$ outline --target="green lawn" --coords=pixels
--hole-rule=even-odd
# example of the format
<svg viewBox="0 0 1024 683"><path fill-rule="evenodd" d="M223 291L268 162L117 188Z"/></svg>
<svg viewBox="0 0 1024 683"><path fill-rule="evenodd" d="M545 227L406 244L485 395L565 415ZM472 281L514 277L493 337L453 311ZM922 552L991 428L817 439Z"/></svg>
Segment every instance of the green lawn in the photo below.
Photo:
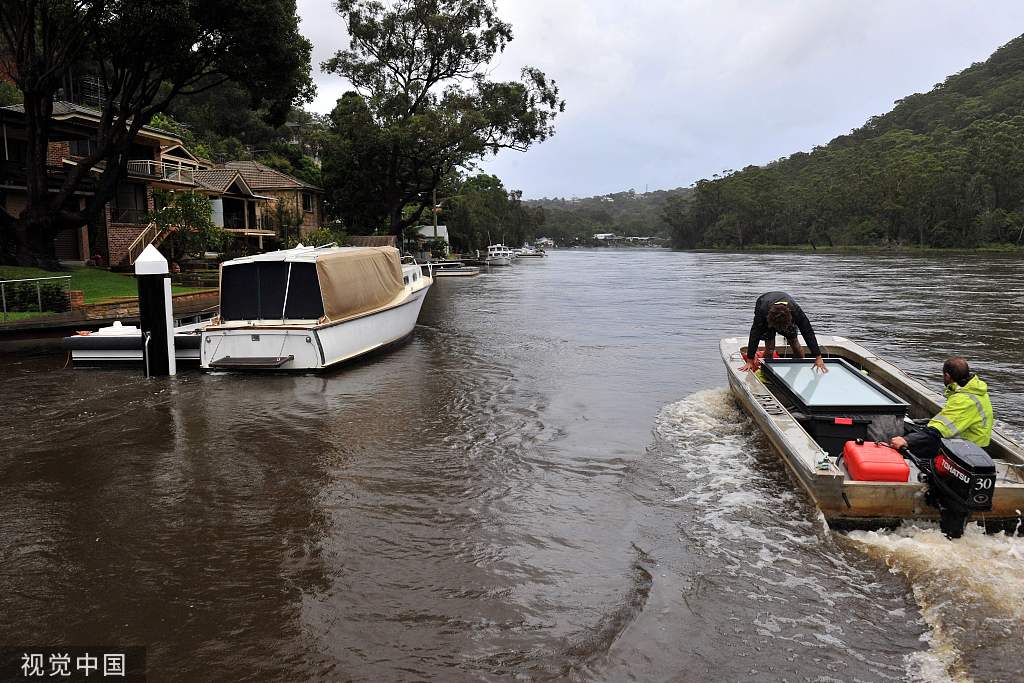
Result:
<svg viewBox="0 0 1024 683"><path fill-rule="evenodd" d="M35 311L33 312L8 312L6 316L6 322L16 322L38 317L45 316L54 315L53 312L46 311L42 312ZM2 311L0 311L0 322L4 321L4 317Z"/></svg>
<svg viewBox="0 0 1024 683"><path fill-rule="evenodd" d="M63 271L53 272L35 268L7 266L0 266L0 280L19 279L71 275L70 289L83 291L85 304L99 303L114 299L126 297L137 297L137 282L131 275L112 272L94 267L73 267ZM193 288L173 286L171 291L175 294L202 291L202 288Z"/></svg>

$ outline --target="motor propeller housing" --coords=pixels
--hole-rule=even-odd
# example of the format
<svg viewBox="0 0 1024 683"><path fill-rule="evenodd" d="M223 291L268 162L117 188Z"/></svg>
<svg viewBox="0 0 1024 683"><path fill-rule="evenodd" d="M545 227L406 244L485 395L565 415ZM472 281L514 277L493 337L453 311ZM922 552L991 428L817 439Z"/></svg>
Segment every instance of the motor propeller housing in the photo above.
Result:
<svg viewBox="0 0 1024 683"><path fill-rule="evenodd" d="M971 442L960 439L942 439L941 448L932 463L932 474L931 483L945 502L970 511L988 511L992 509L992 497L995 486L996 475L994 462L982 448Z"/></svg>
<svg viewBox="0 0 1024 683"><path fill-rule="evenodd" d="M982 448L971 442L960 439L942 439L939 451L930 464L930 472L926 479L929 485L927 502L940 510L940 527L944 534L951 538L961 538L971 512L985 512L991 510L996 477L994 461Z"/></svg>

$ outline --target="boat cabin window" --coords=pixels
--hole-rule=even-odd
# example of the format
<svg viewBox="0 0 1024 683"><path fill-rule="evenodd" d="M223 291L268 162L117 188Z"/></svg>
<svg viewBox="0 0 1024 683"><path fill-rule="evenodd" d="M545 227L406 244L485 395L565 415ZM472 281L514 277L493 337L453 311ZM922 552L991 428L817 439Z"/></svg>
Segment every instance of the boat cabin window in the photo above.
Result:
<svg viewBox="0 0 1024 683"><path fill-rule="evenodd" d="M280 261L268 261L228 266L223 269L221 288L221 318L226 321L245 320L316 319L324 315L322 298L315 263L291 263ZM287 290L287 308L285 311L285 296ZM289 266L292 267L289 281Z"/></svg>
<svg viewBox="0 0 1024 683"><path fill-rule="evenodd" d="M291 278L288 293L287 304L284 317L288 319L320 319L324 314L323 302L315 263L292 263Z"/></svg>

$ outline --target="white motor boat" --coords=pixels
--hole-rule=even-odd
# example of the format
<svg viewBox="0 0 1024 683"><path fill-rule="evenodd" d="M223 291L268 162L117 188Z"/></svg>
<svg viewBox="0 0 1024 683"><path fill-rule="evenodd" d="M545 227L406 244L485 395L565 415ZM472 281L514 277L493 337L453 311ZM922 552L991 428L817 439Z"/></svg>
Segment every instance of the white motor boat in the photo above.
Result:
<svg viewBox="0 0 1024 683"><path fill-rule="evenodd" d="M485 261L488 266L511 266L514 257L511 249L501 244L497 244L488 246L487 253Z"/></svg>
<svg viewBox="0 0 1024 683"><path fill-rule="evenodd" d="M480 275L480 268L473 266L459 266L457 267L447 267L434 270L432 274L435 277L474 277Z"/></svg>
<svg viewBox="0 0 1024 683"><path fill-rule="evenodd" d="M530 258L528 259L542 258L546 256L546 254L543 249L536 249L529 246L513 250L517 258Z"/></svg>
<svg viewBox="0 0 1024 683"><path fill-rule="evenodd" d="M201 348L201 368L209 370L261 370L316 371L350 360L406 338L413 330L432 279L422 274L420 265L413 260L403 263L394 247L301 247L231 260L221 265L220 315L205 328Z"/></svg>
<svg viewBox="0 0 1024 683"><path fill-rule="evenodd" d="M81 367L111 365L142 365L144 361L142 335L139 327L132 325L124 325L119 321L114 321L112 325L93 331L81 331L63 339L63 348L70 352L73 367ZM175 357L178 364L200 362L201 331L209 324L209 320L174 327L174 343Z"/></svg>
<svg viewBox="0 0 1024 683"><path fill-rule="evenodd" d="M480 269L474 266L468 266L460 261L440 261L421 263L421 268L424 274L434 278L441 277L473 277L479 275Z"/></svg>

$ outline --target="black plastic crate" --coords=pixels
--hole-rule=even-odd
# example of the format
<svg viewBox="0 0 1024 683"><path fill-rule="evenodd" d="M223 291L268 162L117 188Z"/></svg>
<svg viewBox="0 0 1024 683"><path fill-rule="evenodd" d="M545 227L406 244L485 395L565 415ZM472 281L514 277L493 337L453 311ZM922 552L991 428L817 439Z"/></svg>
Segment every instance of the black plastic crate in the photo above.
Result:
<svg viewBox="0 0 1024 683"><path fill-rule="evenodd" d="M834 416L810 416L805 420L801 421L807 432L833 457L838 457L842 454L844 445L848 441L859 439L867 440L868 430L871 420L850 417Z"/></svg>

